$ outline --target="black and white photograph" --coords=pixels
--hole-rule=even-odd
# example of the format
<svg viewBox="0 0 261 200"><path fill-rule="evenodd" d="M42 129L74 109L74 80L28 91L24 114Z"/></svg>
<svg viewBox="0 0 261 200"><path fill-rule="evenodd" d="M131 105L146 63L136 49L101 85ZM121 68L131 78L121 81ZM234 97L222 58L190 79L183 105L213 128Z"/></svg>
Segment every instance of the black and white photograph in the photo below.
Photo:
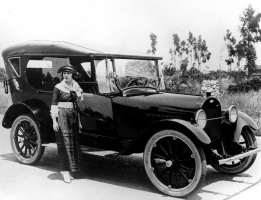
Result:
<svg viewBox="0 0 261 200"><path fill-rule="evenodd" d="M261 186L261 0L182 0L45 0L0 0L0 184L0 200L153 200L181 199L190 200L233 200L260 199Z"/></svg>

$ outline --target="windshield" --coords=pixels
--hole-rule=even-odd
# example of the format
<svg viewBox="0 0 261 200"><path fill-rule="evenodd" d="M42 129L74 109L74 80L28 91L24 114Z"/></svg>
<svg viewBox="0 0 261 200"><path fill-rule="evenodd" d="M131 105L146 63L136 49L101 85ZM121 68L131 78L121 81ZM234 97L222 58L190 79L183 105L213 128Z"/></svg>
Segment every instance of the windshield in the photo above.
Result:
<svg viewBox="0 0 261 200"><path fill-rule="evenodd" d="M106 59L102 60L96 61L96 75L99 89L100 93L119 92L118 88L116 87L115 78L120 88L120 90L132 87L138 87L143 88L150 87L157 88L159 83L156 61L146 60L122 59Z"/></svg>

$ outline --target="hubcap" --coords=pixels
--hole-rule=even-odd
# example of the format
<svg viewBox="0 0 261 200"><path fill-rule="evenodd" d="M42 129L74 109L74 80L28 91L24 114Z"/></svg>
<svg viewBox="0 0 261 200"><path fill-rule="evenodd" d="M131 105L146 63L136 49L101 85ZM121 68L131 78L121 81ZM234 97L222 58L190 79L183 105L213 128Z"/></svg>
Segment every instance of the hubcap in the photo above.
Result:
<svg viewBox="0 0 261 200"><path fill-rule="evenodd" d="M174 163L170 160L169 160L165 163L166 167L171 167L173 164Z"/></svg>

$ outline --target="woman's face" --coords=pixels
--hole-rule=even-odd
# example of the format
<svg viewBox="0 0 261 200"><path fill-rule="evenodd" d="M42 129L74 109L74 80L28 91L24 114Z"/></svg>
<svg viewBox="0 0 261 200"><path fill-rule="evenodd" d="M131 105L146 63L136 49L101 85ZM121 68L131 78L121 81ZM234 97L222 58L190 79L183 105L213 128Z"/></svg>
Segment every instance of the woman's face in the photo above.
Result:
<svg viewBox="0 0 261 200"><path fill-rule="evenodd" d="M63 71L63 77L65 80L66 81L71 81L73 78L73 74L70 72L65 71L64 73Z"/></svg>

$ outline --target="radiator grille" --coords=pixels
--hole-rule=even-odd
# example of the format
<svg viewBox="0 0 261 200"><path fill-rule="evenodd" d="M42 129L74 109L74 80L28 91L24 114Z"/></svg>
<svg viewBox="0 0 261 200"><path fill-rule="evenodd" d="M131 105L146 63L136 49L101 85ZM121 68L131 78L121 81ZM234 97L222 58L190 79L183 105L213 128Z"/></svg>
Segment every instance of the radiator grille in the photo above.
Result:
<svg viewBox="0 0 261 200"><path fill-rule="evenodd" d="M148 113L147 112L146 117L149 122L152 122L165 119L181 119L181 117L176 115L166 114L160 114Z"/></svg>
<svg viewBox="0 0 261 200"><path fill-rule="evenodd" d="M206 113L208 121L207 119L207 123L205 129L204 127L205 132L209 135L209 137L213 139L217 138L220 134L221 126L221 109L220 105L215 105L217 106L207 107L203 108Z"/></svg>

